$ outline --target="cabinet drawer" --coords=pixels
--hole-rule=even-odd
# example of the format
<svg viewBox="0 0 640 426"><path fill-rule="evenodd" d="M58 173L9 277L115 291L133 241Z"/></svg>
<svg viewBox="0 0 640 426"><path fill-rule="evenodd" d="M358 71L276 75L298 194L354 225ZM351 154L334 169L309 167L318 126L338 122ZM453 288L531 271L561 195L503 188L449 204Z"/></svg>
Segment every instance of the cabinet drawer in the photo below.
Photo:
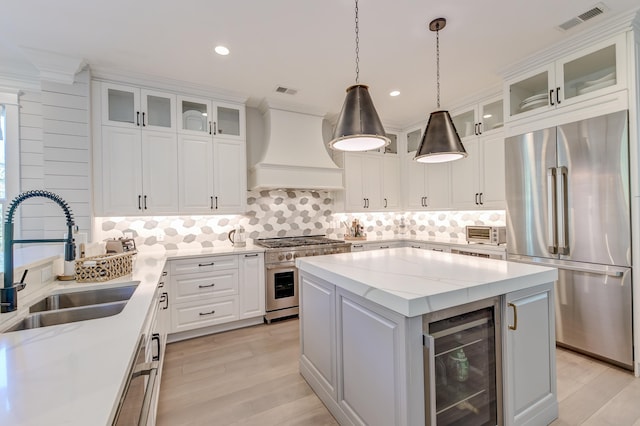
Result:
<svg viewBox="0 0 640 426"><path fill-rule="evenodd" d="M179 332L238 320L238 299L236 295L231 297L209 300L184 303L175 305L171 314L172 332Z"/></svg>
<svg viewBox="0 0 640 426"><path fill-rule="evenodd" d="M202 272L208 272L218 270L238 268L238 257L235 255L230 255L226 256L215 256L173 260L171 260L171 276L178 275Z"/></svg>
<svg viewBox="0 0 640 426"><path fill-rule="evenodd" d="M187 274L178 276L173 279L174 284L172 293L175 297L174 302L178 303L195 299L201 299L205 297L210 297L229 296L236 295L238 291L238 269L230 269L209 273Z"/></svg>

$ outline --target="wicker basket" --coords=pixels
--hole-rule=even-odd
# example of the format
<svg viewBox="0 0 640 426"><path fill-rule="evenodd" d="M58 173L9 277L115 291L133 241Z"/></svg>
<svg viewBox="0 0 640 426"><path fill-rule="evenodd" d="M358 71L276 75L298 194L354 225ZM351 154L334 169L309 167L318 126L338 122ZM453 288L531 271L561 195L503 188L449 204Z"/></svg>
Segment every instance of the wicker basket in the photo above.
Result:
<svg viewBox="0 0 640 426"><path fill-rule="evenodd" d="M132 251L123 253L115 254L93 256L79 259L75 261L75 274L77 282L99 282L111 280L131 273L133 264L133 257L136 253Z"/></svg>

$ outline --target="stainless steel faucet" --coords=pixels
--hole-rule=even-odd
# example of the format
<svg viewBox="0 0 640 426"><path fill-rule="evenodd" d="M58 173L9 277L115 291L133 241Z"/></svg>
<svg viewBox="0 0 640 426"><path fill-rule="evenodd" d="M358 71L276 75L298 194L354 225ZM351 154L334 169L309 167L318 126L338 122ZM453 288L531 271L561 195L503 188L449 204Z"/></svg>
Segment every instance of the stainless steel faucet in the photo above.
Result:
<svg viewBox="0 0 640 426"><path fill-rule="evenodd" d="M30 190L22 193L15 198L8 207L4 224L4 286L0 290L0 313L11 312L17 310L17 292L26 286L24 280L26 276L25 272L20 283L14 283L13 280L14 269L13 264L13 245L17 243L23 244L46 243L65 243L65 261L73 261L75 258L75 248L73 234L75 223L73 219L73 215L67 203L58 195L48 191L40 190ZM66 219L67 230L67 239L31 239L17 240L13 239L13 233L14 229L13 218L16 209L23 201L36 197L41 197L46 198L58 204L64 212Z"/></svg>

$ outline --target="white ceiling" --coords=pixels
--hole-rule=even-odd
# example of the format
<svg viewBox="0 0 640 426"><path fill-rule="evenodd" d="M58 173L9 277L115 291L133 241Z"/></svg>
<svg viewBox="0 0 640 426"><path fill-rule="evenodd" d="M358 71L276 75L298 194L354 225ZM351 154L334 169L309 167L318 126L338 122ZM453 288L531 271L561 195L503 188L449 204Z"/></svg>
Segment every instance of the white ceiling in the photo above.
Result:
<svg viewBox="0 0 640 426"><path fill-rule="evenodd" d="M21 47L36 48L84 59L95 70L131 73L181 81L248 96L250 105L256 105L265 97L320 108L330 114L338 114L344 99L344 90L355 81L354 0L116 0L102 1L74 0L3 1L0 17L0 72L37 73L35 67L26 60ZM597 24L607 17L638 7L638 0L605 0L608 12L566 32L557 29L558 25L594 7L596 0L393 0L360 0L360 82L369 85L378 113L386 124L401 127L425 118L435 107L435 35L426 28L431 19L442 16L448 20L447 26L440 34L441 60L441 101L443 109L475 93L500 84L499 70L535 52ZM230 56L218 56L211 51L219 43L231 48ZM277 85L298 89L295 96L274 93ZM387 94L394 89L402 91L400 96L392 98Z"/></svg>

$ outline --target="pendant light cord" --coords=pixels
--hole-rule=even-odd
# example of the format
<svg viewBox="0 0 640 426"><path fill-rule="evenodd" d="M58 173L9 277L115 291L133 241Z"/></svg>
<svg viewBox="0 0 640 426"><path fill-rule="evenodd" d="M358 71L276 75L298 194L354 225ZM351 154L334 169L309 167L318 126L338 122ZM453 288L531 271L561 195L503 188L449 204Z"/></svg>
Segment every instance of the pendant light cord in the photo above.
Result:
<svg viewBox="0 0 640 426"><path fill-rule="evenodd" d="M440 71L439 64L440 60L439 47L439 24L436 24L436 52L437 74L437 109L440 110Z"/></svg>
<svg viewBox="0 0 640 426"><path fill-rule="evenodd" d="M355 47L356 59L355 61L356 65L356 84L359 84L359 30L358 7L358 0L355 0L355 35L356 49Z"/></svg>

